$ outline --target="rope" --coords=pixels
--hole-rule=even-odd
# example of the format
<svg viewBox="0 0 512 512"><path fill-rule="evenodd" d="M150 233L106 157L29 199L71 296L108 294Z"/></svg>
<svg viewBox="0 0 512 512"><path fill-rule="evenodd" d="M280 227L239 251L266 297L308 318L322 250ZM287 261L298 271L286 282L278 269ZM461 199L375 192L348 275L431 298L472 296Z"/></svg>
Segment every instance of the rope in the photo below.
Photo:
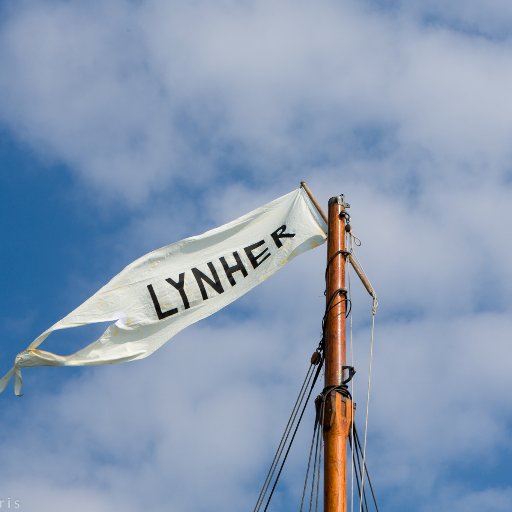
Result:
<svg viewBox="0 0 512 512"><path fill-rule="evenodd" d="M363 488L362 484L362 480L364 471L364 466L361 462L361 452L360 447L356 442L355 447L355 451L358 470L361 481L361 487L359 488L360 494L360 505L363 510L367 512L369 510L367 501L366 492Z"/></svg>
<svg viewBox="0 0 512 512"><path fill-rule="evenodd" d="M350 448L351 446L352 455L351 459L354 466L355 468L355 457L356 455L355 446L352 440L354 438L350 437L349 440ZM360 495L361 494L360 489L360 485L359 474L356 470L355 473L355 477L358 491L358 495Z"/></svg>
<svg viewBox="0 0 512 512"><path fill-rule="evenodd" d="M313 389L315 385L321 369L323 365L323 357L321 363L318 365L317 370L308 394L303 406L301 413L294 430L292 437L290 441L274 483L266 504L264 510L266 512L270 503L281 474L285 464L292 445L299 427L304 414L305 410Z"/></svg>
<svg viewBox="0 0 512 512"><path fill-rule="evenodd" d="M344 302L346 303L346 310L345 315L347 319L350 314L352 309L351 301L347 297L347 290L343 288L339 288L335 290L329 299L326 306L326 310L322 320L322 326L323 336L321 341L323 349L323 342L325 339L326 326L326 322L329 312L341 303ZM334 304L332 303L338 295L345 297Z"/></svg>
<svg viewBox="0 0 512 512"><path fill-rule="evenodd" d="M360 504L359 511L363 512L363 503L368 511L368 504L366 498L366 493L364 487L366 474L372 494L376 510L378 511L376 499L366 465L366 456L369 408L371 393L372 373L375 330L375 320L378 304L376 293L372 293L372 319L370 345L367 395L366 402L365 419L364 440L362 449L354 421L352 422L351 433L351 437L356 440L355 445L351 444L353 453L352 460L352 466L355 465L354 451L357 455L359 474L361 478L361 485L359 488L359 478L356 471L356 477ZM349 232L349 241L350 257L357 263L364 275L364 270L354 253L354 245L361 246L361 241L351 232ZM352 315L350 318L350 333L351 353L353 357L352 334ZM350 293L350 272L348 272L348 277L349 291ZM352 494L351 505L351 511L353 512L353 496ZM362 451L362 471L360 459L359 460ZM353 390L353 384L351 389Z"/></svg>
<svg viewBox="0 0 512 512"><path fill-rule="evenodd" d="M273 478L274 481L265 505L264 512L267 510L274 493L281 474L305 411L306 407L323 365L324 360L323 351L325 342L326 326L326 320L329 312L341 302L345 301L347 305L346 317L350 314L351 308L351 304L346 295L347 290L339 288L333 293L327 302L325 312L322 321L322 336L317 349L317 353L321 353L316 372L312 372L313 364L309 369L291 413L272 463L270 467L259 495L255 506L252 512L258 512L260 511ZM340 295L344 297L338 302L334 303L335 299ZM281 458L283 458L276 476L274 477ZM297 420L298 412L302 406L300 414ZM309 385L309 391L306 397L306 391ZM289 438L293 428L293 433L290 439ZM286 442L288 445L285 452Z"/></svg>
<svg viewBox="0 0 512 512"><path fill-rule="evenodd" d="M287 423L279 444L261 490L253 512L256 512L260 510L264 499L277 467L292 429L294 423L301 405L304 399L305 394L314 373L315 364L311 364L307 372L294 405L291 412Z"/></svg>
<svg viewBox="0 0 512 512"><path fill-rule="evenodd" d="M313 501L315 512L318 511L320 488L323 444L322 427L324 420L325 398L322 392L315 401L315 406L316 410L313 433L310 449L307 468L305 477L302 497L299 512L303 511L306 495L311 467L311 462L313 455L313 447L314 453L311 483L309 501L309 512L313 512Z"/></svg>
<svg viewBox="0 0 512 512"><path fill-rule="evenodd" d="M317 478L317 468L319 468L319 458L320 454L319 452L320 446L321 428L318 428L315 443L315 448L314 463L311 482L311 488L309 506L309 512L312 512L313 504L313 500L315 492L315 482Z"/></svg>
<svg viewBox="0 0 512 512"><path fill-rule="evenodd" d="M327 263L325 271L325 279L327 283L327 281L329 268L332 263L338 255L342 255L346 258L350 253L349 251L343 250L338 250L330 257Z"/></svg>
<svg viewBox="0 0 512 512"><path fill-rule="evenodd" d="M318 432L318 437L320 446L319 447L319 457L317 467L317 480L316 497L315 512L318 512L318 505L320 492L319 490L320 486L321 464L322 459L323 447L323 437L320 428ZM323 425L324 417L324 408L322 408L321 417L321 425Z"/></svg>
<svg viewBox="0 0 512 512"><path fill-rule="evenodd" d="M354 358L353 335L353 316L354 315L350 314L349 319L349 339L350 355L351 359L350 365L354 368ZM354 508L354 460L351 456L351 477L350 488L351 490L350 511L353 512ZM351 288L350 269L347 273L348 293L349 301L351 298ZM353 420L355 417L355 403L353 399L351 402L351 416ZM356 382L352 379L350 386L350 390L353 397L355 397L354 383ZM351 424L351 438L354 434L354 419ZM351 238L349 236L350 244L350 250L352 250Z"/></svg>
<svg viewBox="0 0 512 512"><path fill-rule="evenodd" d="M368 482L371 492L375 508L377 512L378 512L378 507L376 497L368 470L366 465L363 460L363 465L364 473L366 474ZM357 429L354 430L355 434L356 448L358 451L360 455L361 452L361 445ZM366 496L366 491L365 494Z"/></svg>
<svg viewBox="0 0 512 512"><path fill-rule="evenodd" d="M316 437L319 423L315 417L315 420L313 434L310 449L307 468L306 473L304 484L303 492L299 512L302 512L306 493L307 484L309 477L309 473L311 465L311 460Z"/></svg>
<svg viewBox="0 0 512 512"><path fill-rule="evenodd" d="M375 319L378 303L376 298L374 297L372 307L372 326L371 330L370 351L369 363L368 380L368 385L366 405L363 451L362 458L363 456L363 467L365 467L366 454L367 440L368 422L369 412L369 407L371 392L372 373L373 353L374 341L375 323ZM362 475L361 490L361 495L364 491L365 471ZM360 498L360 512L362 511L362 502Z"/></svg>

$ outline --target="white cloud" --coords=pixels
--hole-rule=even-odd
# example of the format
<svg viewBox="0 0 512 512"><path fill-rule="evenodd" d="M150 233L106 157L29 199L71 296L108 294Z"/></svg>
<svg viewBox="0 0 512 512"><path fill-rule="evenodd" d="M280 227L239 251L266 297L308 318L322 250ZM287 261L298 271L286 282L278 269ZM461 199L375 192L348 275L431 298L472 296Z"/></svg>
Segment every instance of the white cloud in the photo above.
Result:
<svg viewBox="0 0 512 512"><path fill-rule="evenodd" d="M281 2L207 4L203 2L184 5L170 2L100 4L95 1L84 6L71 3L23 4L4 22L1 43L2 73L0 112L7 126L48 156L64 163L107 196L142 202L149 194L186 179L196 186L241 169L259 183L267 183L277 175L298 176L319 163L340 166L374 153L394 167L392 180L417 179L423 184L429 175L444 180L470 172L478 178L485 172L500 175L510 158L509 143L511 128L507 88L511 56L506 43L476 38L449 29L417 25L411 17L369 10L350 2L316 4ZM380 181L375 172L367 169L362 175ZM413 172L416 166L430 171Z"/></svg>

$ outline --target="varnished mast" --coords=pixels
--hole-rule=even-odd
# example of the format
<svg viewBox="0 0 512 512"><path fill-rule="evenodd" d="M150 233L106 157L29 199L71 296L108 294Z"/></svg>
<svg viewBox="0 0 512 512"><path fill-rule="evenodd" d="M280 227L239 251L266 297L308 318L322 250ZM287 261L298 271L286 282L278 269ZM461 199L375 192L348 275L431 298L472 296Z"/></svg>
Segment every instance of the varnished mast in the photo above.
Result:
<svg viewBox="0 0 512 512"><path fill-rule="evenodd" d="M346 512L347 508L346 484L347 442L351 426L352 406L351 401L334 388L342 385L343 377L343 368L346 364L346 324L347 296L345 288L345 270L347 254L345 247L345 236L346 222L343 214L347 206L342 196L330 198L328 214L327 269L326 297L328 310L326 320L325 353L325 387L326 391L324 421L324 512Z"/></svg>

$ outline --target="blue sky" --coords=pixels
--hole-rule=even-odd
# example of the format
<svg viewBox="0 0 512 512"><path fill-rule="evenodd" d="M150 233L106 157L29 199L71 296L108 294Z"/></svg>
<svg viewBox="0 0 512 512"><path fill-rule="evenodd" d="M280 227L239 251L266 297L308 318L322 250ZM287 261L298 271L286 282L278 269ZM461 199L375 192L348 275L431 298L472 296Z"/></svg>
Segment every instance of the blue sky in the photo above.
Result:
<svg viewBox="0 0 512 512"><path fill-rule="evenodd" d="M304 178L325 206L329 197L343 192L350 203L355 233L364 241L358 253L380 296L369 436L369 463L383 510L406 511L502 512L512 510L511 464L511 314L512 269L507 219L511 216L512 122L512 8L506 0L442 1L216 1L4 1L0 8L0 219L3 237L0 259L2 266L0 372L8 371L16 354L44 330L83 301L129 262L150 250L221 224L291 190ZM0 499L17 499L25 511L109 510L237 511L251 508L320 331L323 302L324 247L299 257L273 278L215 316L185 330L153 356L135 363L99 368L40 368L24 371L25 397L16 400L10 389L2 395ZM358 375L355 400L363 404L369 335L370 301L353 279L355 356ZM310 428L308 424L294 450L275 510L297 510ZM97 334L97 327L53 336L43 346L62 353L71 352Z"/></svg>

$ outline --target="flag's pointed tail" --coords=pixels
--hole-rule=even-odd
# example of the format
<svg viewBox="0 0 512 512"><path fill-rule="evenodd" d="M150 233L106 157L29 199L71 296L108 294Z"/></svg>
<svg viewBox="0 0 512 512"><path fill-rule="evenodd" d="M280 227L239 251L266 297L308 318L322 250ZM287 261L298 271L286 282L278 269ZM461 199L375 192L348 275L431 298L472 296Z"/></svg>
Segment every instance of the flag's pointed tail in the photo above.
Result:
<svg viewBox="0 0 512 512"><path fill-rule="evenodd" d="M0 394L4 391L13 376L15 377L14 388L15 393L18 397L22 395L22 382L21 369L15 365L12 369L4 375L0 380Z"/></svg>

